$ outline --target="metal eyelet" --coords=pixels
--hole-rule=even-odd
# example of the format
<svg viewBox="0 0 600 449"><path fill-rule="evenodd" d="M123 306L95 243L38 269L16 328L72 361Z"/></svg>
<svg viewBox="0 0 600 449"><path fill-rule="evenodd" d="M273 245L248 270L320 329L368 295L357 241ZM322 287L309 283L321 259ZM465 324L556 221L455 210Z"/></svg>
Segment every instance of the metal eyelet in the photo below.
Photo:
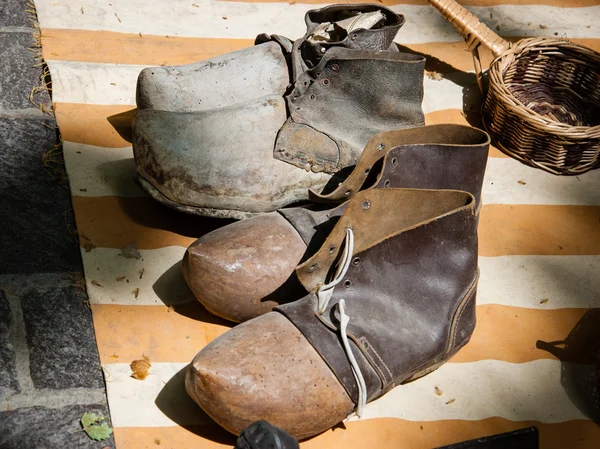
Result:
<svg viewBox="0 0 600 449"><path fill-rule="evenodd" d="M337 72L341 69L340 68L339 64L335 63L331 65L331 70L335 72Z"/></svg>
<svg viewBox="0 0 600 449"><path fill-rule="evenodd" d="M344 196L348 197L352 194L352 190L347 190L344 194Z"/></svg>
<svg viewBox="0 0 600 449"><path fill-rule="evenodd" d="M312 264L314 265L311 265L308 269L309 272L313 272L318 268L317 264Z"/></svg>
<svg viewBox="0 0 600 449"><path fill-rule="evenodd" d="M357 38L357 34L352 34L354 35L351 35L350 39L351 37L351 41L352 39L353 41Z"/></svg>
<svg viewBox="0 0 600 449"><path fill-rule="evenodd" d="M321 82L322 85L326 87L330 84L330 80L328 78L324 78Z"/></svg>
<svg viewBox="0 0 600 449"><path fill-rule="evenodd" d="M370 168L367 168L364 172L365 175L368 175L370 172Z"/></svg>
<svg viewBox="0 0 600 449"><path fill-rule="evenodd" d="M333 254L335 250L335 246L333 245L332 244L329 248L329 253L332 254Z"/></svg>
<svg viewBox="0 0 600 449"><path fill-rule="evenodd" d="M361 205L364 210L368 210L369 209L371 204L369 200L364 200Z"/></svg>
<svg viewBox="0 0 600 449"><path fill-rule="evenodd" d="M397 160L394 156L394 158L392 158L391 162L393 167L397 166Z"/></svg>
<svg viewBox="0 0 600 449"><path fill-rule="evenodd" d="M389 179L385 181L384 184L384 188L389 188L391 184L391 182Z"/></svg>
<svg viewBox="0 0 600 449"><path fill-rule="evenodd" d="M348 279L344 281L344 287L346 288L350 288L352 284L352 281Z"/></svg>
<svg viewBox="0 0 600 449"><path fill-rule="evenodd" d="M316 95L314 94L312 94L308 97L312 100L316 99Z"/></svg>
<svg viewBox="0 0 600 449"><path fill-rule="evenodd" d="M321 72L317 72L315 73L316 77L319 77L321 74Z"/></svg>
<svg viewBox="0 0 600 449"><path fill-rule="evenodd" d="M360 263L360 259L359 257L355 257L352 261L352 263L354 266L358 266Z"/></svg>
<svg viewBox="0 0 600 449"><path fill-rule="evenodd" d="M377 150L379 151L383 151L385 148L385 147L384 143L379 143L377 146Z"/></svg>

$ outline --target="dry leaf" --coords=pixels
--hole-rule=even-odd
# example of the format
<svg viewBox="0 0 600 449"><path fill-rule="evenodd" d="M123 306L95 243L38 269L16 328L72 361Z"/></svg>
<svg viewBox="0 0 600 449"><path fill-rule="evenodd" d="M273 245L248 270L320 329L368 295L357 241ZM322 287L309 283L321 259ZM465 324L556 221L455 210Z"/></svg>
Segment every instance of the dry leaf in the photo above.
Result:
<svg viewBox="0 0 600 449"><path fill-rule="evenodd" d="M438 72L425 70L425 75L429 78L437 81L441 81L443 78L442 74Z"/></svg>
<svg viewBox="0 0 600 449"><path fill-rule="evenodd" d="M222 17L223 20L227 20L229 18L225 16Z"/></svg>
<svg viewBox="0 0 600 449"><path fill-rule="evenodd" d="M110 356L111 358L115 359L115 360L119 358L119 356L115 354L114 354Z"/></svg>
<svg viewBox="0 0 600 449"><path fill-rule="evenodd" d="M546 304L549 300L549 298L545 298L541 300L540 303L541 304Z"/></svg>
<svg viewBox="0 0 600 449"><path fill-rule="evenodd" d="M115 86L116 86L116 83L112 82L111 81L110 85Z"/></svg>
<svg viewBox="0 0 600 449"><path fill-rule="evenodd" d="M446 405L447 405L451 404L455 402L455 399L453 399L449 400L447 403L446 401Z"/></svg>
<svg viewBox="0 0 600 449"><path fill-rule="evenodd" d="M125 279L127 277L125 276L120 276L116 278L116 281L119 282Z"/></svg>
<svg viewBox="0 0 600 449"><path fill-rule="evenodd" d="M102 288L104 288L100 283L95 280L92 280L91 283L92 285Z"/></svg>
<svg viewBox="0 0 600 449"><path fill-rule="evenodd" d="M140 273L139 279L142 279L145 269L143 268L142 268L139 273Z"/></svg>
<svg viewBox="0 0 600 449"><path fill-rule="evenodd" d="M161 443L160 439L156 438L155 437L154 442L156 445L160 445Z"/></svg>
<svg viewBox="0 0 600 449"><path fill-rule="evenodd" d="M439 396L441 396L443 393L443 391L437 386L435 386L435 393Z"/></svg>
<svg viewBox="0 0 600 449"><path fill-rule="evenodd" d="M148 376L151 365L150 361L148 357L142 354L143 359L135 360L130 364L130 368L132 371L132 377L139 380L144 380Z"/></svg>
<svg viewBox="0 0 600 449"><path fill-rule="evenodd" d="M540 24L539 27L540 29L544 30L548 28L547 26L543 25Z"/></svg>
<svg viewBox="0 0 600 449"><path fill-rule="evenodd" d="M518 180L518 184L522 185L526 185L526 182L523 180Z"/></svg>
<svg viewBox="0 0 600 449"><path fill-rule="evenodd" d="M140 289L138 288L136 288L133 292L135 299L137 299L139 294Z"/></svg>
<svg viewBox="0 0 600 449"><path fill-rule="evenodd" d="M120 252L119 255L128 259L139 259L141 258L141 254L137 249L135 240L126 245L122 247Z"/></svg>

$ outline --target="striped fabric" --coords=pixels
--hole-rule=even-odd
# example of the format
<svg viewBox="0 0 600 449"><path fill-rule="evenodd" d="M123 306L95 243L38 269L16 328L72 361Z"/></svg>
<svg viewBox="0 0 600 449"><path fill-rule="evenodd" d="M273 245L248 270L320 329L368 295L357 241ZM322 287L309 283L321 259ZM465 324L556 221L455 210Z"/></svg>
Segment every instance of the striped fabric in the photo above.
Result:
<svg viewBox="0 0 600 449"><path fill-rule="evenodd" d="M303 14L309 9L322 6L316 0L278 1L153 0L35 0L42 34L43 55L51 71L54 106L62 137L100 357L104 371L117 448L230 448L232 440L203 414L183 392L183 369L200 349L231 326L205 312L194 300L179 271L184 248L198 237L222 224L217 220L184 216L157 205L135 185L132 150L127 138L135 97L136 76L146 66L184 64L250 46L256 33L267 32L298 38L304 33ZM302 444L303 449L336 448L423 449L530 425L539 426L543 448L600 448L600 429L575 406L563 384L567 370L553 355L536 347L536 341L553 342L565 339L588 310L600 307L600 170L575 177L556 177L523 165L492 148L485 180L480 227L480 283L477 313L478 324L471 342L451 361L427 377L398 388L368 406L363 419L350 421ZM467 123L466 117L479 112L470 106L478 99L471 57L456 31L423 0L381 1L408 18L396 41L428 56L428 70L442 75L426 77L424 107L427 123ZM524 36L564 36L600 51L599 0L470 0L463 2L495 29L512 40ZM147 355L152 362L151 375L143 381L130 378L129 362Z"/></svg>

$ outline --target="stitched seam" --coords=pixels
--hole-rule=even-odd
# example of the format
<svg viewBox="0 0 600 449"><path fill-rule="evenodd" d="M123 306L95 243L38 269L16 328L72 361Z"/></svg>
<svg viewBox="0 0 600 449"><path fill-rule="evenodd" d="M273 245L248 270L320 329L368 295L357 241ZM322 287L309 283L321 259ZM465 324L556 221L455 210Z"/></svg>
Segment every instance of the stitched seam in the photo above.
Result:
<svg viewBox="0 0 600 449"><path fill-rule="evenodd" d="M361 337L361 342L363 341L368 343L368 348L365 350L369 353L373 353L376 357L379 362L383 367L387 373L389 377L390 381L393 380L393 376L391 372L380 356L370 343L368 341L365 337ZM385 377L386 373L382 373Z"/></svg>
<svg viewBox="0 0 600 449"><path fill-rule="evenodd" d="M469 289L471 293L470 295L465 295L460 304L457 311L458 315L453 321L451 327L450 334L447 347L444 352L443 356L447 355L455 344L456 342L456 330L457 324L462 316L467 307L466 306L476 292L476 288L478 283L479 275L479 270L477 276Z"/></svg>

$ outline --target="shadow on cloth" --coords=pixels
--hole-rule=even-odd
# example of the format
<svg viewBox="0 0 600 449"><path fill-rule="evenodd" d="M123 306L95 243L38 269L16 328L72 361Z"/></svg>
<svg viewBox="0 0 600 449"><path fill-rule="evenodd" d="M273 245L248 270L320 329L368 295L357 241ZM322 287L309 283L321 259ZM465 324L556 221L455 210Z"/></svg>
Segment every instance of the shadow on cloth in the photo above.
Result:
<svg viewBox="0 0 600 449"><path fill-rule="evenodd" d="M481 109L484 97L478 87L475 73L466 72L457 69L452 65L426 53L418 52L402 45L398 44L400 51L422 56L426 58L425 71L436 73L446 79L463 88L463 114L467 122L472 126L483 129L483 125L481 119ZM484 85L487 85L487 70L483 77Z"/></svg>
<svg viewBox="0 0 600 449"><path fill-rule="evenodd" d="M133 109L117 114L107 117L107 120L124 140L132 144L132 134L134 118L137 108L133 108Z"/></svg>
<svg viewBox="0 0 600 449"><path fill-rule="evenodd" d="M566 338L561 341L545 342L540 340L536 341L536 348L549 352L561 361L561 383L569 398L572 402L582 413L595 422L600 425L600 309L596 308L586 312Z"/></svg>
<svg viewBox="0 0 600 449"><path fill-rule="evenodd" d="M191 319L207 323L230 327L233 327L235 323L230 322L214 315L207 311L196 299L186 283L182 273L182 261L180 260L174 264L160 276L152 286L155 293L165 305L171 307L173 311Z"/></svg>
<svg viewBox="0 0 600 449"><path fill-rule="evenodd" d="M237 437L222 428L211 419L188 395L185 389L185 375L187 366L174 375L164 386L156 398L155 405L170 419L180 426L193 433L203 438L222 444L228 445L232 447L236 444Z"/></svg>

